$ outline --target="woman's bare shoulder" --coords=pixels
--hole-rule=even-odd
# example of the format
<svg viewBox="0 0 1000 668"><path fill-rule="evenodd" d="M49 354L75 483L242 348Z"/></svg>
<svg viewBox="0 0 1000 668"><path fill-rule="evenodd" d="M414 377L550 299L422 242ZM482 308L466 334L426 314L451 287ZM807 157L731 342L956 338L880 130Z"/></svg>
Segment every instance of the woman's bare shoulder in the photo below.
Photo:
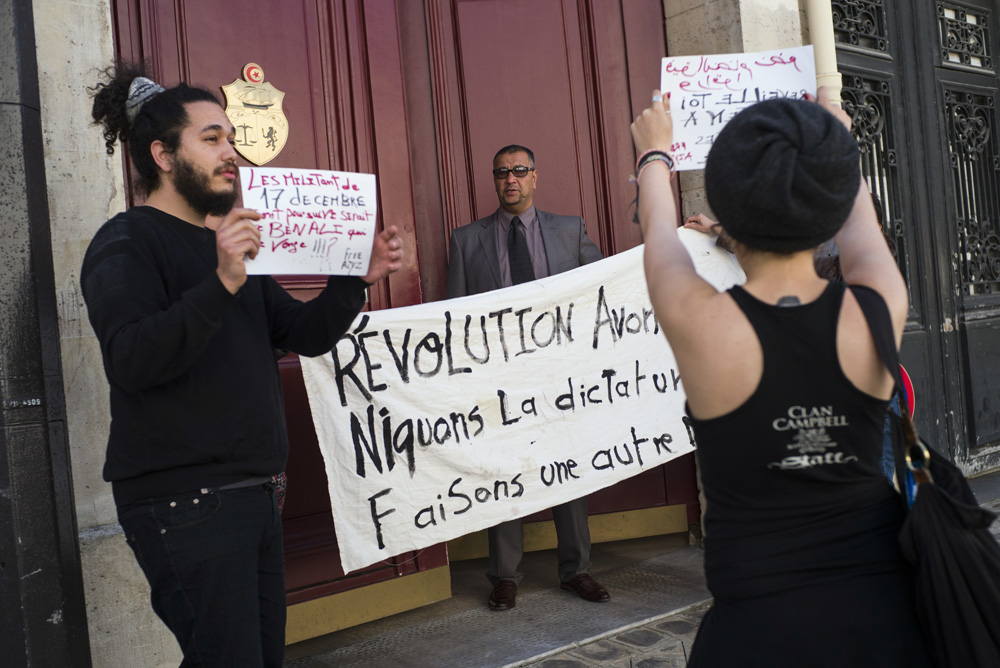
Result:
<svg viewBox="0 0 1000 668"><path fill-rule="evenodd" d="M677 320L667 335L675 356L690 408L695 417L704 419L726 414L739 407L748 399L759 384L763 369L763 355L761 346L753 327L728 291L700 300L685 318Z"/></svg>

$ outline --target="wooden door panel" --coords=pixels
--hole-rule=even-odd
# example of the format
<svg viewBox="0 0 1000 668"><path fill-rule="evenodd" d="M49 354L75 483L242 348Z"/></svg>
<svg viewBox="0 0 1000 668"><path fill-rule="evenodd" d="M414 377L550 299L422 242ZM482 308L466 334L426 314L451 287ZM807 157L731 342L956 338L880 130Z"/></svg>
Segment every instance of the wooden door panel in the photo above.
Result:
<svg viewBox="0 0 1000 668"><path fill-rule="evenodd" d="M938 0L933 3L908 3L898 0L873 3L865 21L835 20L840 65L849 110L856 111L854 132L861 139L865 174L881 199L891 235L897 242L897 259L911 292L911 309L900 353L915 385L917 423L926 439L972 473L1000 464L1000 404L992 400L1000 350L1000 261L997 220L1000 209L1000 143L997 139L997 73L1000 33L996 3L991 0Z"/></svg>
<svg viewBox="0 0 1000 668"><path fill-rule="evenodd" d="M300 367L297 356L291 355L279 363L285 396L285 409L291 447L287 467L288 484L283 519L286 555L286 587L290 604L336 593L415 572L446 565L447 559L444 548L435 546L419 552L406 553L371 565L347 576L340 566L337 538L333 525L325 464L317 442Z"/></svg>
<svg viewBox="0 0 1000 668"><path fill-rule="evenodd" d="M597 207L590 136L589 115L582 107L586 96L583 79L579 21L575 2L556 0L468 0L456 2L456 19L464 108L468 124L469 163L473 179L473 215L478 218L491 214L498 206L491 170L494 153L502 146L517 143L533 149L539 176L535 204L541 209L567 215L583 215L593 239L597 240Z"/></svg>
<svg viewBox="0 0 1000 668"><path fill-rule="evenodd" d="M175 0L171 2L141 2L143 53L150 61L156 77L167 86L183 81L204 87L223 97L219 87L239 78L245 63L256 62L264 69L265 79L286 93L283 108L289 122L289 137L285 149L268 165L329 168L330 156L322 98L314 99L313 90L320 83L305 64L318 62L320 58L319 16L316 3L291 1L276 3L265 0L251 0L235 6L222 0Z"/></svg>
<svg viewBox="0 0 1000 668"><path fill-rule="evenodd" d="M442 238L442 245L421 253L421 276L427 300L444 297L447 239L453 229L496 210L497 202L489 170L494 151L511 142L526 144L535 151L540 177L536 202L541 209L584 216L589 234L607 256L641 243L639 228L628 224L635 188L626 181L633 168L635 156L628 128L632 118L647 105L650 90L657 85L658 61L666 53L663 13L659 0L602 3L561 1L429 0L424 3L398 3L404 49L404 82L416 198L421 239Z"/></svg>
<svg viewBox="0 0 1000 668"><path fill-rule="evenodd" d="M410 153L404 105L402 79L402 58L397 27L395 2L391 0L370 0L364 3L365 55L371 74L368 85L371 108L370 120L374 133L374 163L371 169L378 173L380 217L384 224L397 226L404 239L409 241L401 270L379 284L376 289L384 289L384 283L388 283L389 293L382 303L388 306L401 306L421 303L422 299L414 219L415 215L409 162L405 157Z"/></svg>
<svg viewBox="0 0 1000 668"><path fill-rule="evenodd" d="M934 8L924 8L925 25L933 30L935 48L924 50L933 65L933 102L935 129L933 147L940 149L931 165L939 166L945 198L942 217L937 221L945 239L940 250L951 254L939 264L947 314L954 316L942 323L949 344L957 347L961 361L953 359L943 369L953 405L955 444L952 454L970 472L987 470L1000 464L1000 403L994 401L1000 339L1000 155L997 73L1000 69L1000 13L994 0L939 0Z"/></svg>

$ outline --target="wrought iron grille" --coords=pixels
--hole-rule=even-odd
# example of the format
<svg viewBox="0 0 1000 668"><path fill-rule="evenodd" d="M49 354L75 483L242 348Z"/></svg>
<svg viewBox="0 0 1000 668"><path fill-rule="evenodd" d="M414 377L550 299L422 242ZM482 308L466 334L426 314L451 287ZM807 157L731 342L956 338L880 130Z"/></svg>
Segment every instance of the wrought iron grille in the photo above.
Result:
<svg viewBox="0 0 1000 668"><path fill-rule="evenodd" d="M937 10L940 27L941 59L943 65L959 64L980 69L993 70L992 56L990 52L989 29L989 12L985 10L971 10L956 4L944 2L937 2Z"/></svg>
<svg viewBox="0 0 1000 668"><path fill-rule="evenodd" d="M952 179L955 222L960 240L962 290L964 295L969 296L1000 293L1000 184L1000 152L997 147L995 93L947 89L943 91L947 134Z"/></svg>
<svg viewBox="0 0 1000 668"><path fill-rule="evenodd" d="M901 203L902 195L896 148L896 134L893 120L890 82L867 75L850 74L848 70L841 68L844 73L842 94L843 106L854 122L852 131L858 141L862 157L862 170L871 190L881 205L882 220L902 274L909 284L906 242L904 232L906 217Z"/></svg>
<svg viewBox="0 0 1000 668"><path fill-rule="evenodd" d="M832 0L832 8L835 39L842 44L887 53L889 49L887 26L882 0Z"/></svg>

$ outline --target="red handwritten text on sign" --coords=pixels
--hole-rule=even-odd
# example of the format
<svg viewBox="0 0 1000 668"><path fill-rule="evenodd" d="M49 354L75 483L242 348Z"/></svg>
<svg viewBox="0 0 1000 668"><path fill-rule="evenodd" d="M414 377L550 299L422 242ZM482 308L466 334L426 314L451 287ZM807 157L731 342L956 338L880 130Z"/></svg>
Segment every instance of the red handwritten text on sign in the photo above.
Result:
<svg viewBox="0 0 1000 668"><path fill-rule="evenodd" d="M258 225L262 240L261 250L256 259L248 262L248 272L252 274L312 274L363 275L367 272L377 216L375 175L354 173L286 168L240 167L244 206L255 209L262 215Z"/></svg>
<svg viewBox="0 0 1000 668"><path fill-rule="evenodd" d="M662 59L660 87L664 94L669 93L674 132L674 157L677 170L702 169L714 139L729 120L746 107L757 102L782 97L802 98L806 93L816 93L813 46L804 46L785 50L753 53L673 57Z"/></svg>

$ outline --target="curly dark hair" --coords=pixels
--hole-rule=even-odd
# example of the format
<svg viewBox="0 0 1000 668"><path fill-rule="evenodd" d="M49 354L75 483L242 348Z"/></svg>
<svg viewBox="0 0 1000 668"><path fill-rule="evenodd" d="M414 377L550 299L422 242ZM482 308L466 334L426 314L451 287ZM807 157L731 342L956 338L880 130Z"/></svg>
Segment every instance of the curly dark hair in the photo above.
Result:
<svg viewBox="0 0 1000 668"><path fill-rule="evenodd" d="M179 147L181 133L190 121L184 106L193 102L208 101L221 105L218 98L208 90L181 83L149 98L142 106L134 121L130 123L126 113L126 103L130 86L135 77L148 76L143 66L121 61L101 72L106 80L89 89L94 98L92 114L95 124L102 125L108 155L114 155L116 141L126 145L138 176L136 191L147 194L159 187L160 171L151 154L150 145L159 139L171 154Z"/></svg>

